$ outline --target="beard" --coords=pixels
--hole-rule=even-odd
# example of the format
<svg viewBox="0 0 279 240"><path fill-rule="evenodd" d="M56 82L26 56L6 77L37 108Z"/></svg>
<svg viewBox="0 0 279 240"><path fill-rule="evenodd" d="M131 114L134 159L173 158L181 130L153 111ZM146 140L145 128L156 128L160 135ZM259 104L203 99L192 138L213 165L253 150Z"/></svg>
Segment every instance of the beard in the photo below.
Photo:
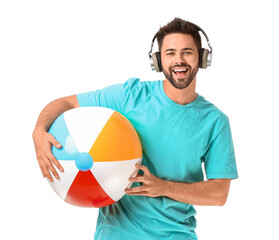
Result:
<svg viewBox="0 0 279 240"><path fill-rule="evenodd" d="M191 83L195 77L198 71L199 67L198 65L193 68L189 65L183 63L180 65L175 65L169 68L169 72L167 72L163 67L163 72L165 76L174 87L178 89L183 89L188 87ZM176 67L186 67L188 68L187 75L184 77L175 79L175 77L173 72L172 70Z"/></svg>

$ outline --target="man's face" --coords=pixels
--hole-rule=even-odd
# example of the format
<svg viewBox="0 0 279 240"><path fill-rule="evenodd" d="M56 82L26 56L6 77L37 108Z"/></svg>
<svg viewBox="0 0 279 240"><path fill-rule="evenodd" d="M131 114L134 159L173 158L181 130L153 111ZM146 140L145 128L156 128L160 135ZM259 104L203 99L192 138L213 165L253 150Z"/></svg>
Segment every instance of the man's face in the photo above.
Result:
<svg viewBox="0 0 279 240"><path fill-rule="evenodd" d="M194 79L199 68L199 54L197 48L195 44L192 36L188 34L176 33L165 35L163 42L161 50L161 58L163 70L164 75L175 88L182 89L187 88Z"/></svg>

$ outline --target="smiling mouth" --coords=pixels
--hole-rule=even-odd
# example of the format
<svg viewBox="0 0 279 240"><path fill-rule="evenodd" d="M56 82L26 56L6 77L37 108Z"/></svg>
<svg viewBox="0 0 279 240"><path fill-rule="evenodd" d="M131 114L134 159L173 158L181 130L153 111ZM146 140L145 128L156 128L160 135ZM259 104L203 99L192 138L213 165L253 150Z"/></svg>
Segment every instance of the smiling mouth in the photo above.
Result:
<svg viewBox="0 0 279 240"><path fill-rule="evenodd" d="M179 69L175 69L171 71L175 74L175 76L180 77L184 77L189 70L188 68L183 68Z"/></svg>

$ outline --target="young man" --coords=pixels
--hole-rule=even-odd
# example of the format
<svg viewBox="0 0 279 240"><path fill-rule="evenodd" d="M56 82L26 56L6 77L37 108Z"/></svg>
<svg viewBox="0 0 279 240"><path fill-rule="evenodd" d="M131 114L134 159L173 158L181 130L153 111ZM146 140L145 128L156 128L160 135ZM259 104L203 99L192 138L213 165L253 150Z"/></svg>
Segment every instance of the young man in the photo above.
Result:
<svg viewBox="0 0 279 240"><path fill-rule="evenodd" d="M126 194L121 200L114 204L100 209L95 236L95 239L131 239L135 240L150 239L182 239L186 240L198 239L195 233L196 221L194 216L196 212L193 205L214 205L221 206L225 204L228 194L231 180L238 177L229 122L228 117L212 104L196 93L196 75L202 60L200 56L201 48L201 40L197 26L189 22L176 18L172 22L161 28L156 35L160 51L158 60L161 64L161 69L166 77L164 81L141 81L137 79L130 79L123 84L119 84L95 91L66 97L53 101L44 108L39 117L33 135L38 160L43 176L53 180L50 171L57 179L59 176L53 165L63 172L63 168L51 153L51 146L62 147L47 131L54 120L63 112L72 108L87 106L99 106L111 108L118 111L128 118L137 131L141 141L143 150L142 165L137 166L142 174L130 179L133 184L132 188L126 190ZM201 164L204 163L207 180L205 182Z"/></svg>

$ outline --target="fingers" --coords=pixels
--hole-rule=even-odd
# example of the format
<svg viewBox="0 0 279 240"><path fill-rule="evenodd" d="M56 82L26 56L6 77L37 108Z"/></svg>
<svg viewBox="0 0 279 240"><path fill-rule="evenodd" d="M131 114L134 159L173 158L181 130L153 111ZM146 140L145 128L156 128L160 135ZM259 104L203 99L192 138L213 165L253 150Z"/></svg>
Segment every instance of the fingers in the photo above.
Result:
<svg viewBox="0 0 279 240"><path fill-rule="evenodd" d="M57 148L61 148L62 147L60 143L54 138L52 134L45 132L35 135L34 139L36 154L37 158L43 177L47 177L51 183L53 180L53 175L56 179L60 179L59 175L56 170L56 168L60 170L61 172L65 172L63 168L59 162L52 153L51 149L53 145Z"/></svg>
<svg viewBox="0 0 279 240"><path fill-rule="evenodd" d="M147 167L143 165L137 164L135 164L136 167L144 172L144 175L139 175L138 173L136 177L130 177L129 180L131 182L139 182L146 183L148 182L148 178L145 177L150 176L150 173Z"/></svg>
<svg viewBox="0 0 279 240"><path fill-rule="evenodd" d="M60 179L60 178L57 172L53 166L52 164L49 164L48 168L56 179ZM52 177L50 181L54 180L52 179Z"/></svg>
<svg viewBox="0 0 279 240"><path fill-rule="evenodd" d="M52 164L53 163L61 172L64 172L64 170L60 163L59 162L54 156L51 151L49 151L48 156L48 158ZM57 148L58 148L58 149L62 147L62 146L55 138L52 134L49 134L51 144Z"/></svg>
<svg viewBox="0 0 279 240"><path fill-rule="evenodd" d="M50 182L54 181L53 180L53 179L49 171L50 166L49 165L48 163L47 165L48 159L46 158L44 159L38 159L38 162L42 173L44 178L47 177Z"/></svg>
<svg viewBox="0 0 279 240"><path fill-rule="evenodd" d="M52 134L49 134L49 136L51 144L57 148L61 148L62 146L54 137Z"/></svg>
<svg viewBox="0 0 279 240"><path fill-rule="evenodd" d="M144 176L140 176L140 175L136 177L130 177L129 180L131 182L145 182L145 177Z"/></svg>
<svg viewBox="0 0 279 240"><path fill-rule="evenodd" d="M59 162L54 156L53 154L49 154L49 156L48 157L51 162L62 172L64 172L64 170L62 166Z"/></svg>
<svg viewBox="0 0 279 240"><path fill-rule="evenodd" d="M127 188L125 189L125 193L129 195L143 195L151 197L155 197L162 196L163 190L165 185L165 181L151 174L147 167L142 165L136 164L136 167L144 172L144 175L134 177L130 177L129 180L131 182L143 182L142 186L135 187L131 188Z"/></svg>
<svg viewBox="0 0 279 240"><path fill-rule="evenodd" d="M135 164L136 167L141 170L146 174L150 173L148 168L146 166L138 164Z"/></svg>
<svg viewBox="0 0 279 240"><path fill-rule="evenodd" d="M142 165L138 164L135 165L135 166L143 171L145 175L139 175L138 173L136 177L130 177L129 180L131 182L139 182L146 183L147 179L146 178L146 173L150 172L149 171L148 168ZM147 192L143 190L143 186L138 186L140 187L127 188L125 189L125 193L129 195L145 195Z"/></svg>
<svg viewBox="0 0 279 240"><path fill-rule="evenodd" d="M125 193L129 195L146 195L147 193L147 191L143 190L143 187L141 186L139 187L129 188L125 189Z"/></svg>
<svg viewBox="0 0 279 240"><path fill-rule="evenodd" d="M53 182L53 177L52 177L53 175L56 179L60 179L59 175L54 167L48 158L43 158L45 159L39 160L39 165L44 178L47 177L50 182Z"/></svg>

